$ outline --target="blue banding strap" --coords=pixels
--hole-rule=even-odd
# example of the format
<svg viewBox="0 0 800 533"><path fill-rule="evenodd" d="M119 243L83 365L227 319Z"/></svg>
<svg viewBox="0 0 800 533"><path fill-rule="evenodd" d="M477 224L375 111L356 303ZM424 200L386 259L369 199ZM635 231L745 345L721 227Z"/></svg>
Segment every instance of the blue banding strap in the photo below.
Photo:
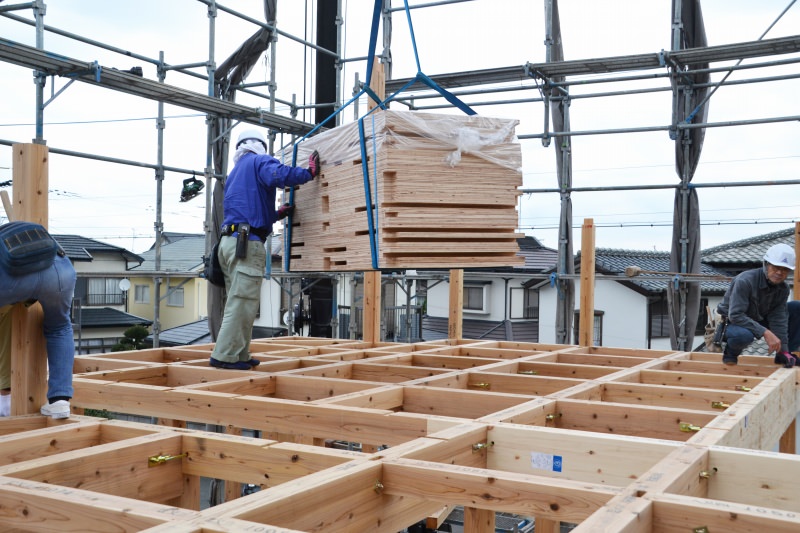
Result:
<svg viewBox="0 0 800 533"><path fill-rule="evenodd" d="M364 128L364 117L358 120L361 156L362 158L362 168L364 188L366 204L366 210L370 242L371 260L373 269L377 269L378 264L377 251L377 246L374 219L374 215L369 177L369 172L366 149L366 140Z"/></svg>

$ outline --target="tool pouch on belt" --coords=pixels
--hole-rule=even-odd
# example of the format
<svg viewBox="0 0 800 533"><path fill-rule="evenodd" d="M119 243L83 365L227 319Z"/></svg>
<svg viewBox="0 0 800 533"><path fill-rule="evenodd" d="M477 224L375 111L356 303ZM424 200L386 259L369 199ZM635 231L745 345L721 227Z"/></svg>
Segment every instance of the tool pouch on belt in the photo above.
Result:
<svg viewBox="0 0 800 533"><path fill-rule="evenodd" d="M728 323L728 317L724 316L718 321L713 340L713 344L721 348L722 343L726 340L725 334Z"/></svg>
<svg viewBox="0 0 800 533"><path fill-rule="evenodd" d="M247 254L247 248L249 239L250 229L250 225L246 223L238 224L237 231L238 233L236 247L236 257L242 259L246 258Z"/></svg>
<svg viewBox="0 0 800 533"><path fill-rule="evenodd" d="M225 287L224 274L218 258L219 241L217 241L208 257L204 257L204 266L203 277L213 284L219 287Z"/></svg>
<svg viewBox="0 0 800 533"><path fill-rule="evenodd" d="M0 226L0 265L5 272L12 275L21 275L46 269L53 264L56 254L60 252L60 247L42 225L23 221L15 221Z"/></svg>

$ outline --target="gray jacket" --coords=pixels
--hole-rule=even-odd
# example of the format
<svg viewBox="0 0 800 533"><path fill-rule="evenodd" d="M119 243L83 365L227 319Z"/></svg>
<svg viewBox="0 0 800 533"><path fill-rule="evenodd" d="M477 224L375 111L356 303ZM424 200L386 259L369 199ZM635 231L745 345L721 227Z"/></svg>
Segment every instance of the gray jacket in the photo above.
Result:
<svg viewBox="0 0 800 533"><path fill-rule="evenodd" d="M788 351L788 316L787 303L790 291L789 286L785 282L775 285L768 282L764 267L742 272L733 279L717 309L719 314L728 317L730 323L750 330L757 339L762 337L767 328L771 330L781 341L781 351Z"/></svg>

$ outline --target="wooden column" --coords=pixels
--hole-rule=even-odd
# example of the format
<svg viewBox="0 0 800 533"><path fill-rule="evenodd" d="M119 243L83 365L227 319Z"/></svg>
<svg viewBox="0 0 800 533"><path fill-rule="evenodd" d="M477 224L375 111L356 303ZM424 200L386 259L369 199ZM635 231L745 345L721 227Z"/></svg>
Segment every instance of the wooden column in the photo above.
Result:
<svg viewBox="0 0 800 533"><path fill-rule="evenodd" d="M381 271L364 271L364 288L363 337L364 342L371 343L380 342L381 302Z"/></svg>
<svg viewBox="0 0 800 533"><path fill-rule="evenodd" d="M381 274L379 270L364 272L364 287L363 338L364 342L371 343L381 342ZM370 83L370 87L381 100L385 97L385 77L383 65L376 56L373 63L372 76ZM368 104L368 109L374 109L379 103L369 97ZM373 206L377 210L379 206Z"/></svg>
<svg viewBox="0 0 800 533"><path fill-rule="evenodd" d="M464 271L461 269L450 269L449 292L449 311L448 334L449 339L462 339L463 305Z"/></svg>
<svg viewBox="0 0 800 533"><path fill-rule="evenodd" d="M468 507L464 507L464 533L495 533L495 511Z"/></svg>
<svg viewBox="0 0 800 533"><path fill-rule="evenodd" d="M11 415L38 413L41 405L46 402L47 378L47 368L46 347L42 331L43 314L41 306L37 303L30 306L16 304L12 312L11 377ZM13 212L15 219L38 223L45 227L48 227L48 165L49 153L46 145L32 144L13 144L12 148L13 162Z"/></svg>
<svg viewBox="0 0 800 533"><path fill-rule="evenodd" d="M797 419L791 422L787 429L781 437L779 441L779 452L783 453L792 454L796 454L796 427Z"/></svg>
<svg viewBox="0 0 800 533"><path fill-rule="evenodd" d="M592 218L584 219L582 230L581 261L580 313L579 346L593 346L595 266L595 229Z"/></svg>

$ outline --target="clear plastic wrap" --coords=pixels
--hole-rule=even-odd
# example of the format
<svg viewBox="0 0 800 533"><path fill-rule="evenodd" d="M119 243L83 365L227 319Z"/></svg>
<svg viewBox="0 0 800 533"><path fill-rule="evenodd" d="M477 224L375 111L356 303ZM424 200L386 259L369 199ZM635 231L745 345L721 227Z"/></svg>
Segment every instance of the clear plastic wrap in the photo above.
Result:
<svg viewBox="0 0 800 533"><path fill-rule="evenodd" d="M444 166L457 167L463 154L468 153L505 168L521 172L521 152L516 139L515 128L519 121L512 119L502 119L473 115L448 115L406 111L378 110L364 117L364 133L368 157L386 148L416 150L434 150L446 152L441 161ZM360 159L361 149L358 121L325 131L299 143L297 162L302 167L312 151L317 150L324 166Z"/></svg>

